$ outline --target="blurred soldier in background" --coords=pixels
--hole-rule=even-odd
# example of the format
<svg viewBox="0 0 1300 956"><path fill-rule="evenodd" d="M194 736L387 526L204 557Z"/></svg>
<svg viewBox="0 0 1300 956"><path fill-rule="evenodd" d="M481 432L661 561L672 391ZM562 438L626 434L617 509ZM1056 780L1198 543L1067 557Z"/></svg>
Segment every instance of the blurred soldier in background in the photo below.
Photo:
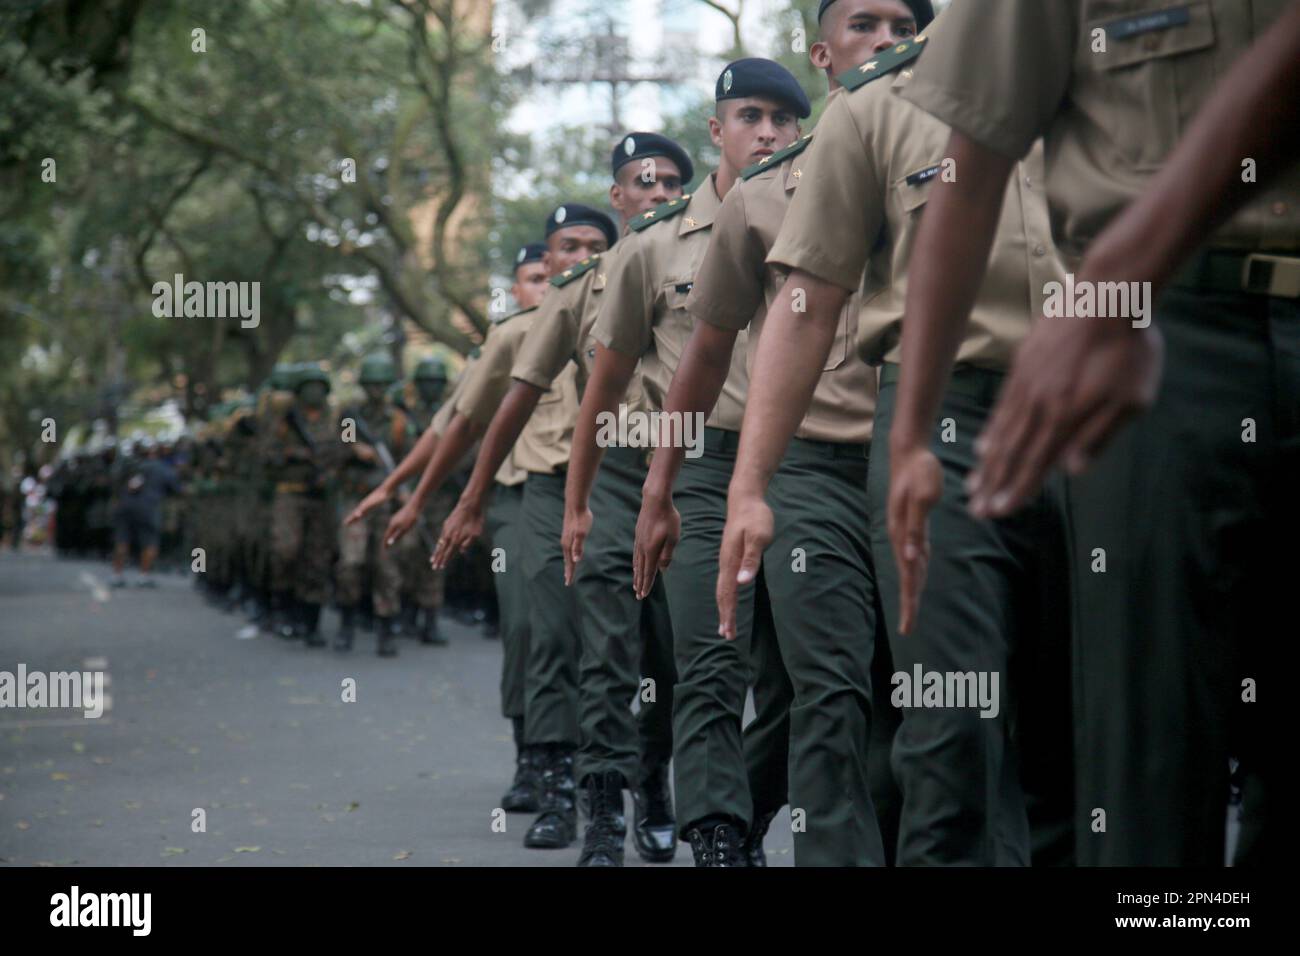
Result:
<svg viewBox="0 0 1300 956"><path fill-rule="evenodd" d="M304 637L308 646L322 646L326 641L318 634L321 605L328 599L335 540L333 499L335 475L345 453L337 421L328 400L330 378L320 366L310 364L300 369L294 379L295 400L283 416L276 419L269 442L268 477L275 482L271 510L271 630L285 637Z"/></svg>
<svg viewBox="0 0 1300 956"><path fill-rule="evenodd" d="M336 570L337 600L342 618L336 648L349 651L354 637L357 611L368 580L378 638L378 653L382 656L395 656L402 580L398 551L383 547L383 533L393 509L385 505L360 522L339 527L339 558ZM396 366L388 355L378 352L363 359L359 380L366 396L362 405L348 413L355 425L356 442L349 442L352 454L344 460L341 479L344 510L350 511L392 470L395 460L407 452L414 438L408 416L388 400L387 391L398 379Z"/></svg>

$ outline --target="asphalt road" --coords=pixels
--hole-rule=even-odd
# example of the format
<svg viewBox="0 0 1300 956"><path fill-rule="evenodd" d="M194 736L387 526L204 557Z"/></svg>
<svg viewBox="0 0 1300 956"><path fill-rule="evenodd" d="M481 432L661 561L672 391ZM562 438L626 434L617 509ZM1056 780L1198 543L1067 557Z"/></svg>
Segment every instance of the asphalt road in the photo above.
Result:
<svg viewBox="0 0 1300 956"><path fill-rule="evenodd" d="M109 569L104 564L6 552L0 555L0 672L105 670L109 704L98 720L71 710L0 708L0 865L366 866L573 866L579 850L535 851L521 846L531 815L505 814L505 832L493 828L494 812L514 768L509 723L499 714L500 643L448 620L449 647L424 647L404 638L396 660L376 657L373 636L359 632L356 651L346 655L267 637L236 638L243 620L208 607L186 577L160 575L158 589L108 590ZM788 813L781 813L766 841L770 866L793 864ZM342 701L344 679L355 679L356 702ZM690 865L690 849L681 843L674 865ZM627 864L643 866L628 838ZM202 810L207 829L194 832L195 810ZM331 636L337 619L328 613L323 626Z"/></svg>

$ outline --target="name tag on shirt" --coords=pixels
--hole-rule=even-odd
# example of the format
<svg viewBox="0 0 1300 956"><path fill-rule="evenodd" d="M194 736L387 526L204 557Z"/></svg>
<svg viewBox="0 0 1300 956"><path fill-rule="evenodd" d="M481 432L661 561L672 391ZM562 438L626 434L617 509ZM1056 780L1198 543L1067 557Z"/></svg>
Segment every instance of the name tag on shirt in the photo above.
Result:
<svg viewBox="0 0 1300 956"><path fill-rule="evenodd" d="M937 164L914 173L906 177L906 183L910 186L918 186L928 181L936 176L941 170L943 164Z"/></svg>
<svg viewBox="0 0 1300 956"><path fill-rule="evenodd" d="M679 294L688 294L693 287L693 282L691 283L683 283L675 286L675 291Z"/></svg>
<svg viewBox="0 0 1300 956"><path fill-rule="evenodd" d="M1190 13L1188 7L1178 7L1134 16L1116 20L1106 24L1107 35L1112 39L1121 40L1142 34L1186 25L1190 22Z"/></svg>

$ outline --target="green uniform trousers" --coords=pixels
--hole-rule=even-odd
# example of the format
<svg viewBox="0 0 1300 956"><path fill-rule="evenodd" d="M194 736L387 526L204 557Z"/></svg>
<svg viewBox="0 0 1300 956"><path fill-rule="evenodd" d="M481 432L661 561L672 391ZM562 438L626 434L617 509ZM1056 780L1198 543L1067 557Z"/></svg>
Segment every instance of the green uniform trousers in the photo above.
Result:
<svg viewBox="0 0 1300 956"><path fill-rule="evenodd" d="M1283 851L1281 836L1265 840L1265 798L1275 814L1293 802L1278 791L1284 747L1273 736L1286 724L1281 712L1287 668L1280 658L1294 631L1295 558L1282 555L1300 536L1300 301L1191 287L1187 273L1158 302L1154 318L1166 341L1163 379L1153 409L1124 429L1087 472L1068 483L1076 547L1075 684L1078 773L1076 830L1081 862L1096 865L1220 866L1224 863L1230 757L1238 759L1243 790L1242 829L1236 855L1240 865L1278 861Z"/></svg>
<svg viewBox="0 0 1300 956"><path fill-rule="evenodd" d="M1000 372L958 366L942 403L939 427L930 446L943 468L943 495L930 516L931 559L914 632L898 636L898 579L886 522L889 473L889 435L896 398L897 366L886 365L882 373L868 483L872 549L898 683L879 697L903 708L891 758L902 796L898 865L1042 865L1072 862L1072 775L1069 650L1069 550L1063 488L1057 480L1015 516L991 523L971 517L964 482L975 461L973 447L1005 378ZM917 706L909 687L920 674L939 673L946 684L962 673L998 685L989 708L969 699L960 707L954 698L934 701L943 706Z"/></svg>
<svg viewBox="0 0 1300 956"><path fill-rule="evenodd" d="M525 740L530 744L561 743L576 747L580 740L577 713L578 664L580 651L577 608L573 590L565 585L561 540L563 520L565 476L530 473L525 483L520 528L531 625L528 641L525 686Z"/></svg>
<svg viewBox="0 0 1300 956"><path fill-rule="evenodd" d="M503 717L522 719L525 714L525 679L529 632L528 591L523 568L522 552L521 512L525 485L505 486L497 484L486 517L486 527L494 553L500 548L499 562L495 557L493 579L500 611L500 632L503 654L500 688Z"/></svg>
<svg viewBox="0 0 1300 956"><path fill-rule="evenodd" d="M785 705L784 731L788 754L788 794L793 824L796 865L884 865L888 858L875 805L878 798L890 818L896 817L898 800L888 764L890 742L898 715L888 706L888 672L873 707L872 663L880 612L870 549L866 485L868 465L865 446L793 439L766 495L774 516L774 537L762 560L766 594L757 596L756 618L763 618L768 603L774 629L755 627L754 650L756 720L746 728L747 753L755 731L777 724L766 716L777 701ZM771 808L763 806L763 794L777 791L750 778L756 817ZM787 764L776 759L750 759L751 768L785 771ZM870 746L874 742L881 750L873 764ZM775 634L775 642L760 639L762 633ZM884 716L878 733L874 727L877 715ZM892 836L897 824L885 828Z"/></svg>
<svg viewBox="0 0 1300 956"><path fill-rule="evenodd" d="M677 674L673 718L675 792L680 836L709 817L728 817L744 831L754 819L749 777L765 775L747 765L755 754L746 752L742 732L745 697L752 679L751 636L755 618L755 593L761 589L761 579L738 589L735 642L720 637L715 593L721 540L726 518L726 498L738 445L738 433L706 427L703 454L697 459L686 459L674 489L674 503L681 517L681 539L663 576L671 618Z"/></svg>
<svg viewBox="0 0 1300 956"><path fill-rule="evenodd" d="M271 588L276 593L292 592L301 601L312 604L322 604L330 599L331 571L337 537L335 524L336 508L332 499L324 495L313 495L277 491L271 506Z"/></svg>
<svg viewBox="0 0 1300 956"><path fill-rule="evenodd" d="M662 581L658 579L645 601L638 601L633 591L633 551L642 490L647 470L645 449L608 448L592 489L590 505L594 520L575 579L582 641L579 674L579 717L582 735L576 762L577 779L604 772L618 771L630 787L640 783L644 775L671 760L673 695L676 676L672 655L672 630ZM639 710L634 714L630 705L639 699Z"/></svg>

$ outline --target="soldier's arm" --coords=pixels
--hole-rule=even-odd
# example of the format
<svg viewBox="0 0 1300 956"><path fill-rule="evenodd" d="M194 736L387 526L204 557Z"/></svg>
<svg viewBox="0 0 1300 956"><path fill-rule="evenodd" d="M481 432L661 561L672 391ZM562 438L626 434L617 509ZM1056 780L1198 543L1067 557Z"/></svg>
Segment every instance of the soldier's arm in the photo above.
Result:
<svg viewBox="0 0 1300 956"><path fill-rule="evenodd" d="M574 567L580 561L592 518L588 505L592 485L603 456L603 449L597 445L598 421L605 416L618 414L618 405L625 398L639 359L650 348L653 313L653 288L648 279L645 245L635 233L621 240L632 245L624 249L610 275L593 331L597 341L595 361L578 413L565 489L565 517L562 543L566 568L566 583L571 582Z"/></svg>
<svg viewBox="0 0 1300 956"><path fill-rule="evenodd" d="M743 182L728 192L712 228L709 246L693 281L687 307L695 322L664 402L665 417L662 427L666 432L675 413L707 416L716 404L729 374L732 354L739 331L747 326L762 302L766 249L748 225ZM680 517L672 506L672 490L685 458L685 444L663 433L642 489L642 504L637 524L634 554L634 590L640 600L650 593L657 572L669 566L680 532Z"/></svg>
<svg viewBox="0 0 1300 956"><path fill-rule="evenodd" d="M465 507L481 511L491 490L494 477L529 421L545 390L528 382L515 379L490 421L471 475L459 500Z"/></svg>

